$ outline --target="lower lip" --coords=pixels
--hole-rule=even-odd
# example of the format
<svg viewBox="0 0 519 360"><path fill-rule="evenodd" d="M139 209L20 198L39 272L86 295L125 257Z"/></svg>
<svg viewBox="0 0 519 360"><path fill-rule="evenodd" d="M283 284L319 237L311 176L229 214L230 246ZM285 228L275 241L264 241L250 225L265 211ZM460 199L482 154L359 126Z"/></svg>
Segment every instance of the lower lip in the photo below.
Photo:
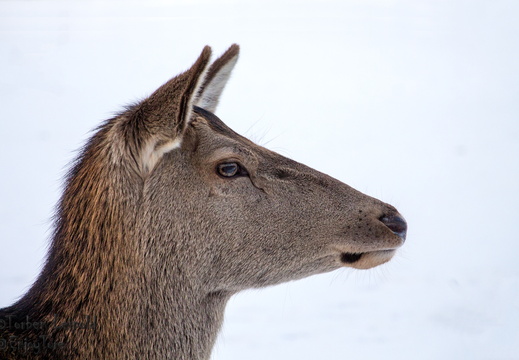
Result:
<svg viewBox="0 0 519 360"><path fill-rule="evenodd" d="M384 262L388 261L393 255L396 250L393 249L389 250L385 250L373 251L361 253L341 253L341 262L346 265L351 265L356 263L360 260L367 256L371 258L372 257L388 258Z"/></svg>

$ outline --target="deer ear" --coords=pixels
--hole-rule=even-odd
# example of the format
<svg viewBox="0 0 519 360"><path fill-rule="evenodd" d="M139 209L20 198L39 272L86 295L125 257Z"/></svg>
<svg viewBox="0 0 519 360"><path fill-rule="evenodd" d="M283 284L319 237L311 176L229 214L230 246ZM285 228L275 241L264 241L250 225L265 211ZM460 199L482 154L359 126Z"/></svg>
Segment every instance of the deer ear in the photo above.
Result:
<svg viewBox="0 0 519 360"><path fill-rule="evenodd" d="M194 103L197 106L214 113L220 97L234 67L238 59L239 53L239 47L237 44L233 44L229 49L212 64L208 71L202 86L200 88Z"/></svg>
<svg viewBox="0 0 519 360"><path fill-rule="evenodd" d="M149 173L164 154L180 146L184 132L190 121L193 106L205 78L211 55L211 48L206 46L197 60L190 69L168 81L158 89L154 93L132 109L128 119L128 124L130 128L130 139L132 156L136 159L138 168L142 174Z"/></svg>

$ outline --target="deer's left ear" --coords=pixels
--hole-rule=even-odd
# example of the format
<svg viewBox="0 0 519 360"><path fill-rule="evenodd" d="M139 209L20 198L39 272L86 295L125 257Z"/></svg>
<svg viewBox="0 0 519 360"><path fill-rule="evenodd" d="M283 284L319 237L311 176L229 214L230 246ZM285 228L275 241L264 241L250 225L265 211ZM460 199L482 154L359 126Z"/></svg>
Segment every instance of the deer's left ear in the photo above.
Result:
<svg viewBox="0 0 519 360"><path fill-rule="evenodd" d="M207 72L203 84L200 88L197 95L194 100L194 105L214 113L218 104L219 99L235 65L238 59L239 53L239 47L237 44L233 44L229 49L212 64Z"/></svg>
<svg viewBox="0 0 519 360"><path fill-rule="evenodd" d="M133 157L136 161L140 172L144 175L152 171L158 161L166 153L180 146L185 130L190 122L193 106L203 84L211 55L211 50L207 45L197 60L190 69L165 83L150 96L134 107L128 115L126 124L128 130L126 139Z"/></svg>

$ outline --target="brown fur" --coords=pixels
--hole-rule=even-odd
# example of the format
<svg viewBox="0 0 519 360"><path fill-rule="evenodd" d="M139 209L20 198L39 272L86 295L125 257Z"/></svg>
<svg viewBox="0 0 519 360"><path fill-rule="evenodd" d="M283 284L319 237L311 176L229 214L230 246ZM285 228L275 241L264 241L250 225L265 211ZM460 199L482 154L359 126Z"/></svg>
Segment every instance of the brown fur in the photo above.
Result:
<svg viewBox="0 0 519 360"><path fill-rule="evenodd" d="M367 196L332 178L257 145L235 133L212 113L230 72L238 56L239 46L234 45L208 69L211 52L207 46L191 69L167 82L148 98L102 125L87 144L68 175L65 190L58 206L54 234L45 266L31 289L16 304L0 310L0 338L6 344L0 350L0 359L208 359L223 317L226 301L235 293L246 288L267 286L347 266L369 268L388 261L405 239L405 223L393 207ZM237 177L227 178L217 174L218 164L238 162L244 170ZM205 109L195 106L205 103Z"/></svg>

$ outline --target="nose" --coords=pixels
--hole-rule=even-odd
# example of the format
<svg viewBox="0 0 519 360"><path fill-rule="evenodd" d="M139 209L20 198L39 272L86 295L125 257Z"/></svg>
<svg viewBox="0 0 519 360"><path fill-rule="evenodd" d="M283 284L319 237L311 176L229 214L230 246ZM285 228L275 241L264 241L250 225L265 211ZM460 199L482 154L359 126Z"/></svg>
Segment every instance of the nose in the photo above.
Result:
<svg viewBox="0 0 519 360"><path fill-rule="evenodd" d="M401 215L397 214L398 215L388 215L382 216L379 220L387 226L394 234L399 236L404 242L406 238L407 228L407 224L405 220Z"/></svg>

